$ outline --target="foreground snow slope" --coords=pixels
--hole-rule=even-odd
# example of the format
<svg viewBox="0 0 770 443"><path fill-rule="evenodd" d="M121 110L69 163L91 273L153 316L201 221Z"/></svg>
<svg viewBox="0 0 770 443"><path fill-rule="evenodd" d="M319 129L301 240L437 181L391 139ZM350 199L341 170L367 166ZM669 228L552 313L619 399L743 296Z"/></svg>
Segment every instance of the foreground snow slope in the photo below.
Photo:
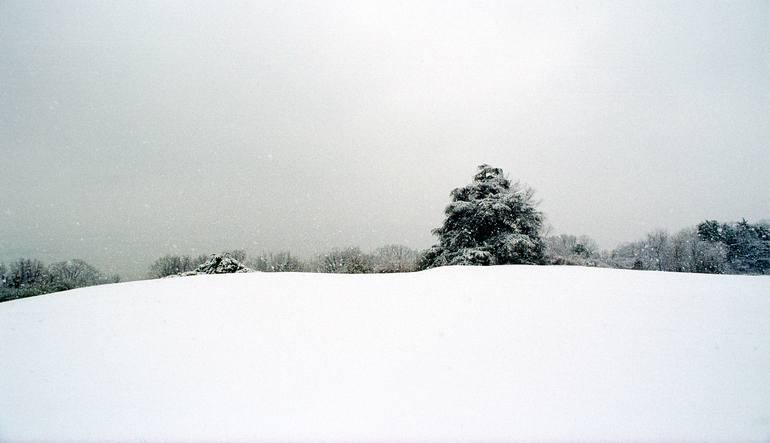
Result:
<svg viewBox="0 0 770 443"><path fill-rule="evenodd" d="M492 268L454 267L401 275L242 274L155 280L94 287L0 304L0 441L279 441L360 440L375 441L648 440L770 440L770 277L717 276L563 267L504 266Z"/></svg>

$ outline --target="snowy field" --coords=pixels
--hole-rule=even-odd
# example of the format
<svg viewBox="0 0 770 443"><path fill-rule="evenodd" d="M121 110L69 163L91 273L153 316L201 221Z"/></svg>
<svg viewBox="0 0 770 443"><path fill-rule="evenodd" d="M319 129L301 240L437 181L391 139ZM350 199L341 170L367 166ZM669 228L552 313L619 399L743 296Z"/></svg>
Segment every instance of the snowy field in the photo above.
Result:
<svg viewBox="0 0 770 443"><path fill-rule="evenodd" d="M568 267L503 266L494 268L452 267L399 275L351 275L264 273L205 276L134 282L81 289L0 304L0 442L71 441L244 441L578 441L601 440L646 441L770 441L770 277L698 275Z"/></svg>

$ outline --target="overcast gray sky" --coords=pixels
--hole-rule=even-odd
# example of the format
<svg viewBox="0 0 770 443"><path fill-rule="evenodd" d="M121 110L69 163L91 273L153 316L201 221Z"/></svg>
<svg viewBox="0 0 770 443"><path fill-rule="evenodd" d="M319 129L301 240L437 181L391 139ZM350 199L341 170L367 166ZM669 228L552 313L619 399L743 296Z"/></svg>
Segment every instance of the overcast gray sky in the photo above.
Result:
<svg viewBox="0 0 770 443"><path fill-rule="evenodd" d="M555 233L590 234L605 248L636 238L655 228L679 229L709 218L728 220L770 217L770 2L445 2L219 2L58 2L0 1L0 261L31 255L47 261L80 257L108 272L140 277L154 258L165 253L201 253L242 246L252 253L286 248L305 256L334 246L357 245L365 249L391 242L426 248L434 241L428 231L441 223L450 189L468 183L478 163L490 163L534 187Z"/></svg>

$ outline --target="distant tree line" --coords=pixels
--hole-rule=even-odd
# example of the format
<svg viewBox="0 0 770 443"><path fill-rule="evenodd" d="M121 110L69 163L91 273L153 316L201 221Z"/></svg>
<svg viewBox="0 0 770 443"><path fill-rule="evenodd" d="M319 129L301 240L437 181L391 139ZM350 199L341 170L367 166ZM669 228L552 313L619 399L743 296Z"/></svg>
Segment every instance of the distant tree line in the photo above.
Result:
<svg viewBox="0 0 770 443"><path fill-rule="evenodd" d="M594 266L627 269L703 273L770 274L770 226L767 222L751 223L745 220L733 223L710 220L672 234L664 230L651 231L642 239L621 245L610 251L600 251L595 241L588 237L565 234L550 236L545 233L543 214L537 208L533 190L527 186L508 180L501 169L481 164L470 185L452 190L442 225L432 231L439 241L427 250L420 251L401 245L386 245L367 253L356 247L337 248L304 260L287 251L267 252L249 258L244 250L238 249L211 255L166 255L155 260L149 268L148 277L153 278L209 273L252 272L307 272L356 274L409 272L449 265L541 264ZM81 260L54 263L48 266L35 259L23 258L7 265L0 263L0 301L116 281L118 276L104 277L96 268Z"/></svg>
<svg viewBox="0 0 770 443"><path fill-rule="evenodd" d="M388 273L416 271L419 251L402 245L386 245L366 254L357 247L335 248L305 261L287 251L267 252L250 258L243 249L231 250L212 255L166 255L158 258L150 265L147 278L160 278L194 273L198 269L209 262L213 256L225 256L238 262L255 271L266 272L368 273ZM120 282L120 276L106 276L93 266L82 260L76 259L54 263L47 266L41 261L33 258L22 258L7 264L0 262L0 302L94 285Z"/></svg>
<svg viewBox="0 0 770 443"><path fill-rule="evenodd" d="M370 253L364 253L357 247L336 248L305 260L287 251L265 252L254 257L248 257L245 251L241 249L226 251L221 253L237 260L252 270L260 272L302 272L359 274L364 273L391 273L416 271L419 254L417 250L401 245L387 245L375 249ZM159 278L192 272L209 259L208 254L195 257L187 255L167 255L157 259L149 268L148 277Z"/></svg>
<svg viewBox="0 0 770 443"><path fill-rule="evenodd" d="M673 234L663 230L652 231L640 240L623 244L610 251L599 251L594 241L584 236L561 235L546 238L547 248L550 263L557 264L596 266L626 269L721 274L770 274L770 223L765 222L751 223L745 220L731 223L721 223L714 220L706 220L694 227L683 229Z"/></svg>
<svg viewBox="0 0 770 443"><path fill-rule="evenodd" d="M115 283L121 281L118 275L106 276L93 266L82 260L75 259L53 263L47 266L39 260L31 258L22 258L8 264L0 263L0 302L42 294L107 283Z"/></svg>

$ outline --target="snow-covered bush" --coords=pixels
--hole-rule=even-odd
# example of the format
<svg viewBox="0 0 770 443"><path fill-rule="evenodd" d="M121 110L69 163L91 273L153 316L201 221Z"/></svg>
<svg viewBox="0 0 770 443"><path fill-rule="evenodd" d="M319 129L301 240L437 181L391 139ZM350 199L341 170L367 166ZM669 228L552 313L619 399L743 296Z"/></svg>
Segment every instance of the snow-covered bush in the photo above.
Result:
<svg viewBox="0 0 770 443"><path fill-rule="evenodd" d="M210 255L207 261L201 264L192 272L189 274L217 274L234 273L253 272L253 270L244 265L244 264L228 252L215 254Z"/></svg>
<svg viewBox="0 0 770 443"><path fill-rule="evenodd" d="M203 274L220 274L242 272L253 272L253 270L245 265L240 259L246 257L245 252L241 250L236 250L208 255L202 255L194 258L184 255L180 256L174 255L168 255L160 258L154 262L150 269L150 278L157 278L198 275Z"/></svg>

